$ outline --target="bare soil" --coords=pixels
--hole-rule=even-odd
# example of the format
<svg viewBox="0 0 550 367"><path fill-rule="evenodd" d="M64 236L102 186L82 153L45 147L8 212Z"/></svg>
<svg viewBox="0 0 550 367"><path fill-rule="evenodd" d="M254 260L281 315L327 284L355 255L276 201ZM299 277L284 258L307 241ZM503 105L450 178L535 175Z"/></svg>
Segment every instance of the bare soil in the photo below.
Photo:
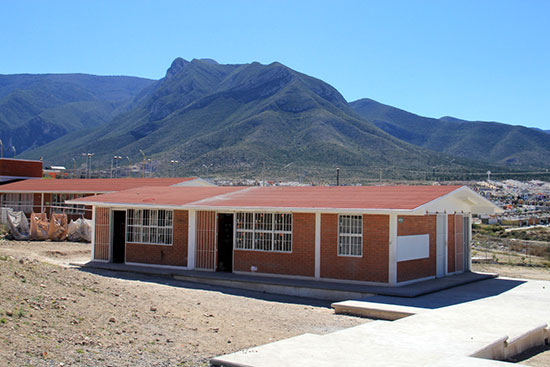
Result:
<svg viewBox="0 0 550 367"><path fill-rule="evenodd" d="M494 273L496 273L503 277L517 278L521 279L550 280L550 268L524 265L495 264L493 263L484 264L480 263L474 263L472 266L472 271Z"/></svg>
<svg viewBox="0 0 550 367"><path fill-rule="evenodd" d="M97 271L92 272L66 266L72 261L88 261L90 254L90 245L74 243L0 241L0 359L5 366L206 366L211 357L232 352L305 333L322 334L368 322L367 319L334 314L328 303L320 301L184 283L165 278Z"/></svg>
<svg viewBox="0 0 550 367"><path fill-rule="evenodd" d="M232 352L305 333L323 334L371 321L366 319L334 314L326 302L186 283L164 278L99 271L86 271L68 265L72 262L87 262L90 257L90 245L66 242L20 242L0 240L0 366L207 366L211 357ZM496 264L473 264L474 271L495 272L507 277L550 280L550 270L545 268ZM526 352L514 359L522 364L535 367L550 366L550 351L548 347L540 347Z"/></svg>

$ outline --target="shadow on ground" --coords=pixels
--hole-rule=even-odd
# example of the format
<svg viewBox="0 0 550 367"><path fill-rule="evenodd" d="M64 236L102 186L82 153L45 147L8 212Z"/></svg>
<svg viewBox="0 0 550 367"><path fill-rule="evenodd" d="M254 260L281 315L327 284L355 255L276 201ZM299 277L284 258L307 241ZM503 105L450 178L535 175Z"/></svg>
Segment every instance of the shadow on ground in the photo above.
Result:
<svg viewBox="0 0 550 367"><path fill-rule="evenodd" d="M331 308L331 302L317 299L302 297L290 296L267 293L263 292L246 290L229 287L181 281L172 278L168 276L158 276L127 272L120 272L108 270L85 267L79 267L78 270L84 272L101 276L127 280L138 281L176 287L180 288L218 292L230 295L252 298L267 301L311 306L320 307Z"/></svg>
<svg viewBox="0 0 550 367"><path fill-rule="evenodd" d="M435 309L472 301L499 295L512 289L526 282L525 281L508 279L502 279L496 278L476 282L412 298L408 298L388 296L375 296L362 299L364 301L374 303L389 304L422 308L429 309Z"/></svg>

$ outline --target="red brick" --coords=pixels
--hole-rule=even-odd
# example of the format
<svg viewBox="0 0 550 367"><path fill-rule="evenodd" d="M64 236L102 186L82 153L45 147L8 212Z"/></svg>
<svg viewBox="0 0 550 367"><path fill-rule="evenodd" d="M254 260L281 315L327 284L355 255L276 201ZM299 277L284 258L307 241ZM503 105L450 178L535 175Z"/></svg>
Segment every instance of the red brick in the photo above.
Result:
<svg viewBox="0 0 550 367"><path fill-rule="evenodd" d="M183 266L187 266L188 254L188 211L175 210L173 220L173 242L171 246L163 245L140 244L126 243L126 262L146 263L160 265Z"/></svg>
<svg viewBox="0 0 550 367"><path fill-rule="evenodd" d="M344 279L361 281L382 282L388 282L389 230L389 216L385 215L363 215L363 257L338 256L337 252L338 242L338 214L322 214L321 219L321 278Z"/></svg>
<svg viewBox="0 0 550 367"><path fill-rule="evenodd" d="M250 272L251 266L257 267L257 273L265 273L283 275L308 276L313 277L315 266L315 214L311 213L293 213L292 253L271 252L244 250L234 250L234 271Z"/></svg>
<svg viewBox="0 0 550 367"><path fill-rule="evenodd" d="M405 236L412 235L429 234L430 241L429 246L429 258L404 261L397 262L397 282L401 282L410 280L423 278L436 275L436 215L426 215L424 216L398 216L397 233L398 236ZM399 223L400 219L403 222Z"/></svg>

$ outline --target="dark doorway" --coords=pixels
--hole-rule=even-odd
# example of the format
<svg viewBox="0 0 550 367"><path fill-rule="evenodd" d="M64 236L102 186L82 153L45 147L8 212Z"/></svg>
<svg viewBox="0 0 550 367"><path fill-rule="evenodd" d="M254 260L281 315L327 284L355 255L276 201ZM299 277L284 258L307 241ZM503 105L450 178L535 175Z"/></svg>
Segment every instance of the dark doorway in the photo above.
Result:
<svg viewBox="0 0 550 367"><path fill-rule="evenodd" d="M113 235L112 239L113 251L112 263L125 263L125 238L126 216L126 211L113 211Z"/></svg>
<svg viewBox="0 0 550 367"><path fill-rule="evenodd" d="M227 214L220 213L218 216L218 263L217 270L219 271L232 272L233 252L233 214Z"/></svg>

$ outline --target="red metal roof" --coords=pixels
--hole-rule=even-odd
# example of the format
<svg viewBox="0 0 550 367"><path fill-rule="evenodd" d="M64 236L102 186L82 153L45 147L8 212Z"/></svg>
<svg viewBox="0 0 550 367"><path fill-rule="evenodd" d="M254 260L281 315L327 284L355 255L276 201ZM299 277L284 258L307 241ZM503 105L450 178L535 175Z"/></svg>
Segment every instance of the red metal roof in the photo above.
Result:
<svg viewBox="0 0 550 367"><path fill-rule="evenodd" d="M221 198L214 197L195 204L218 207L284 208L371 209L414 209L422 205L447 194L462 186L348 186L332 187L326 186L306 187L260 187L239 191Z"/></svg>
<svg viewBox="0 0 550 367"><path fill-rule="evenodd" d="M110 204L130 204L140 205L144 204L149 205L181 206L215 196L222 195L243 189L243 187L194 187L190 186L178 187L157 187L150 186L146 187L142 187L100 195L81 198L74 201Z"/></svg>
<svg viewBox="0 0 550 367"><path fill-rule="evenodd" d="M145 186L168 186L195 179L193 178L126 178L104 179L99 178L97 179L45 179L25 180L0 186L0 192L53 192L60 193L64 192L95 193L104 193L123 190Z"/></svg>
<svg viewBox="0 0 550 367"><path fill-rule="evenodd" d="M261 208L316 209L401 209L408 210L416 208L460 188L462 186L349 186L343 187L310 186L306 187L157 187L147 187L80 199L83 202L131 204L141 205L145 204L175 206L182 206L191 205L196 207L211 208Z"/></svg>

